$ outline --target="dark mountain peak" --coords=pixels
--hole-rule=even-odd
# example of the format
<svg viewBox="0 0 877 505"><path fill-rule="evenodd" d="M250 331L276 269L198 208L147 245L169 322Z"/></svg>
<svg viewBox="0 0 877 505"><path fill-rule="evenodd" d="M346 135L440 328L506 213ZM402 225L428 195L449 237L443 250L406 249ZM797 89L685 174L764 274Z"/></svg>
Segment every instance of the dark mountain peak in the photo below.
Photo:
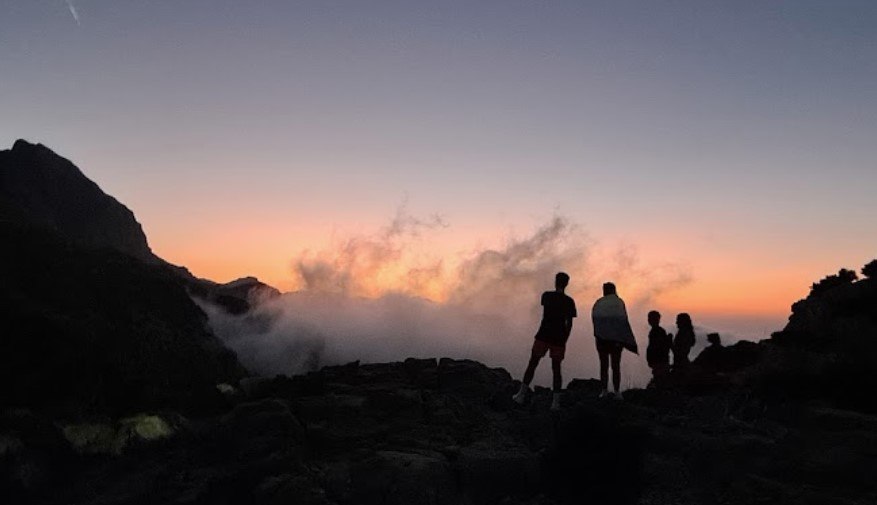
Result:
<svg viewBox="0 0 877 505"><path fill-rule="evenodd" d="M154 263L158 260L149 247L144 232L131 211L117 200L103 192L98 185L89 179L71 162L41 144L34 144L19 138L10 150L0 151L0 219L38 227L49 230L74 243L91 248L112 248L147 262Z"/></svg>
<svg viewBox="0 0 877 505"><path fill-rule="evenodd" d="M45 147L40 144L35 144L31 143L24 139L19 139L15 141L15 142L12 148L12 152L20 152L29 150L34 148L41 147Z"/></svg>
<svg viewBox="0 0 877 505"><path fill-rule="evenodd" d="M248 285L257 283L261 282L254 276L245 276L226 283L226 286L232 287L242 285Z"/></svg>
<svg viewBox="0 0 877 505"><path fill-rule="evenodd" d="M177 275L192 294L216 303L233 313L244 313L260 300L279 295L278 291L253 277L245 277L226 284L221 284L195 277L186 268L170 264L153 254L148 245L146 236L131 210L111 196L105 193L74 164L43 145L19 138L10 150L0 150L0 221L47 231L73 244L91 249L110 249L121 252L145 262L164 266Z"/></svg>
<svg viewBox="0 0 877 505"><path fill-rule="evenodd" d="M277 289L264 283L252 276L247 276L227 283L221 284L192 277L189 281L188 288L191 294L221 307L227 312L233 314L243 314L250 310L254 305L258 305L261 301L273 299L281 294Z"/></svg>
<svg viewBox="0 0 877 505"><path fill-rule="evenodd" d="M274 288L262 282L257 278L253 276L246 276L221 285L219 287L232 291L239 291L244 295L252 295L253 289L264 293L265 296L276 296L280 294L280 292Z"/></svg>
<svg viewBox="0 0 877 505"><path fill-rule="evenodd" d="M57 156L50 148L40 143L33 143L25 139L20 138L15 141L11 150L11 152L19 154L36 153L42 153L50 155Z"/></svg>

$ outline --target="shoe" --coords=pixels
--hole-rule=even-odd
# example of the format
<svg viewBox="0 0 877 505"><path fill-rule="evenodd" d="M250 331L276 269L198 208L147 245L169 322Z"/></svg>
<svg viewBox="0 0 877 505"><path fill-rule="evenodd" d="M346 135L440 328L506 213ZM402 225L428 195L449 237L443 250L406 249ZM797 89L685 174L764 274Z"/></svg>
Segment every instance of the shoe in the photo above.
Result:
<svg viewBox="0 0 877 505"><path fill-rule="evenodd" d="M623 400L623 396L621 391L616 391L614 394L614 399L618 401L619 401Z"/></svg>
<svg viewBox="0 0 877 505"><path fill-rule="evenodd" d="M602 399L605 398L609 395L609 391L605 389L603 390L602 390L598 397Z"/></svg>
<svg viewBox="0 0 877 505"><path fill-rule="evenodd" d="M511 398L520 405L523 405L526 400L527 395L530 393L530 388L526 384L522 384L518 392Z"/></svg>
<svg viewBox="0 0 877 505"><path fill-rule="evenodd" d="M561 410L561 404L560 402L561 398L561 394L559 393L554 393L553 396L552 403L550 409L552 411L557 411Z"/></svg>

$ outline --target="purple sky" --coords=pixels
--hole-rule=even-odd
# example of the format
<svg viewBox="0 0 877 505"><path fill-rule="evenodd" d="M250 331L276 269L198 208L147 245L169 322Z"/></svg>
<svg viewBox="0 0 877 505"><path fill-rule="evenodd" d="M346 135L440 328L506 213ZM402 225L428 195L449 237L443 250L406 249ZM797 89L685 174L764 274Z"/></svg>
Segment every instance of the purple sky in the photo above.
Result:
<svg viewBox="0 0 877 505"><path fill-rule="evenodd" d="M449 256L486 248L529 233L558 213L579 225L606 251L632 246L645 265L675 264L690 271L690 283L658 300L663 305L743 318L736 327L763 325L761 317L781 322L791 303L805 293L810 282L843 266L857 268L877 255L877 145L877 3L871 1L599 2L568 1L400 2L132 0L0 1L0 145L7 147L18 137L46 144L79 165L87 175L134 210L159 255L219 281L253 273L288 290L297 286L289 264L307 250L332 248L333 238L383 227L405 201L412 216L441 215L448 226L423 247Z"/></svg>

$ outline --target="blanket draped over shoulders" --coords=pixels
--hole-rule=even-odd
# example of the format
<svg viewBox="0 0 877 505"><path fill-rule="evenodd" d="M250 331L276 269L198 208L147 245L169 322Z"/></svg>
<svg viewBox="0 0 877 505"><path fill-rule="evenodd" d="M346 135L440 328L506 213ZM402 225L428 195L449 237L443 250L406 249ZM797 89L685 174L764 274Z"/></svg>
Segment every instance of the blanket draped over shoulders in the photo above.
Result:
<svg viewBox="0 0 877 505"><path fill-rule="evenodd" d="M625 349L638 354L637 342L630 326L625 305L622 299L616 295L607 295L597 300L593 307L592 316L595 337L599 339L614 341L621 343Z"/></svg>

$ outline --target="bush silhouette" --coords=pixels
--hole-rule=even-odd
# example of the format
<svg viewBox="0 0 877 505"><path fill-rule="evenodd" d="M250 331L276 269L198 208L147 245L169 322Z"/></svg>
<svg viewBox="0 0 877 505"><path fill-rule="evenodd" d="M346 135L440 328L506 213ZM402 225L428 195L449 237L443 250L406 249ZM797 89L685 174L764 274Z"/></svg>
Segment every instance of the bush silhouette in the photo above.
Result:
<svg viewBox="0 0 877 505"><path fill-rule="evenodd" d="M861 272L864 277L871 278L877 278L877 258L868 263L862 268Z"/></svg>
<svg viewBox="0 0 877 505"><path fill-rule="evenodd" d="M811 286L811 296L818 296L836 287L844 285L850 284L858 279L857 272L843 268L838 271L838 274L830 275L819 281Z"/></svg>

